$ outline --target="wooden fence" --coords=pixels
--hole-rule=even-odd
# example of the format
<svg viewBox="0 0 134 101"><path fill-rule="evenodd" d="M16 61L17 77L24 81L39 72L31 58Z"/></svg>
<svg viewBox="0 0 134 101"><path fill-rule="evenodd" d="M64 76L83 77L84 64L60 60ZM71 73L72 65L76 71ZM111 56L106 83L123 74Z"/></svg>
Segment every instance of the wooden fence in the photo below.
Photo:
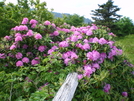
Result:
<svg viewBox="0 0 134 101"><path fill-rule="evenodd" d="M76 89L78 85L78 74L76 73L69 73L67 76L66 80L65 81L58 91L56 95L53 99L52 101L71 101L74 95Z"/></svg>

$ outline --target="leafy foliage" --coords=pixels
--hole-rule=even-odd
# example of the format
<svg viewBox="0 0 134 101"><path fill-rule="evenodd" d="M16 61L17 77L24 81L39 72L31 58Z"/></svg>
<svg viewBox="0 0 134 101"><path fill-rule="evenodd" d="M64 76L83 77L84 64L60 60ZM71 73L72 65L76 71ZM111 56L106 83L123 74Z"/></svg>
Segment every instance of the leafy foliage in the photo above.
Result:
<svg viewBox="0 0 134 101"><path fill-rule="evenodd" d="M2 37L6 35L10 35L9 34L10 29L19 24L20 24L21 18L22 20L25 16L26 17L30 19L32 19L32 18L37 20L41 22L46 20L50 20L50 22L53 18L53 14L47 10L46 6L46 2L44 2L40 3L40 0L18 0L18 1L17 5L12 4L14 3L5 4L4 2L0 2L0 26L1 24L0 29L0 37Z"/></svg>
<svg viewBox="0 0 134 101"><path fill-rule="evenodd" d="M133 95L134 81L133 77L134 75L133 71L134 71L133 65L122 55L122 51L119 46L115 46L113 37L116 36L112 33L110 33L108 28L103 26L98 26L94 25L83 27L79 27L69 26L66 24L60 26L62 27L58 27L53 23L48 20L40 24L37 20L32 19L24 18L21 25L12 28L10 36L5 36L1 42L0 51L0 100L7 101L7 100L26 101L51 101L54 96L64 81L68 73L73 72L78 72L79 85L73 100L75 101L78 100L85 101L94 100L96 101L100 99L104 101L111 100L128 100L132 101L134 97ZM122 95L122 92L125 92L125 95Z"/></svg>
<svg viewBox="0 0 134 101"><path fill-rule="evenodd" d="M134 25L131 19L127 17L124 17L119 20L120 21L115 22L115 26L117 26L112 30L115 34L116 33L117 36L122 37L120 36L125 36L130 34L134 34Z"/></svg>

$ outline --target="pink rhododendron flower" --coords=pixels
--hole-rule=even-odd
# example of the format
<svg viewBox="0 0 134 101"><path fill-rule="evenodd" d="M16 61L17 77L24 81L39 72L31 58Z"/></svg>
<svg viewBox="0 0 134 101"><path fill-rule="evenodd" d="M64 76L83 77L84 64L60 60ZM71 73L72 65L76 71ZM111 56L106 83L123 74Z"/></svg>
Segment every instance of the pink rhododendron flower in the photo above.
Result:
<svg viewBox="0 0 134 101"><path fill-rule="evenodd" d="M10 48L10 50L12 50L18 47L15 46L17 45L12 45Z"/></svg>
<svg viewBox="0 0 134 101"><path fill-rule="evenodd" d="M24 63L29 63L29 58L25 57L22 59L23 64Z"/></svg>
<svg viewBox="0 0 134 101"><path fill-rule="evenodd" d="M55 28L56 26L53 22L51 25Z"/></svg>
<svg viewBox="0 0 134 101"><path fill-rule="evenodd" d="M90 45L87 43L85 43L82 47L83 49L87 51L89 48L90 50Z"/></svg>
<svg viewBox="0 0 134 101"><path fill-rule="evenodd" d="M14 58L15 56L11 53L9 53L8 56Z"/></svg>
<svg viewBox="0 0 134 101"><path fill-rule="evenodd" d="M36 24L32 24L31 27L31 28L35 28L36 26Z"/></svg>
<svg viewBox="0 0 134 101"><path fill-rule="evenodd" d="M26 35L30 37L34 35L32 30L28 30L27 34Z"/></svg>
<svg viewBox="0 0 134 101"><path fill-rule="evenodd" d="M102 44L107 44L107 42L104 38L100 38L99 40L99 44L104 45Z"/></svg>
<svg viewBox="0 0 134 101"><path fill-rule="evenodd" d="M86 33L86 35L91 36L93 34L92 30L88 30Z"/></svg>
<svg viewBox="0 0 134 101"><path fill-rule="evenodd" d="M93 63L92 66L94 68L99 69L100 67L98 63Z"/></svg>
<svg viewBox="0 0 134 101"><path fill-rule="evenodd" d="M67 41L63 41L59 43L59 47L68 47L69 45Z"/></svg>
<svg viewBox="0 0 134 101"><path fill-rule="evenodd" d="M36 34L34 37L36 40L41 39L42 39L42 35L40 34Z"/></svg>
<svg viewBox="0 0 134 101"><path fill-rule="evenodd" d="M6 57L5 53L0 53L0 59L4 59Z"/></svg>
<svg viewBox="0 0 134 101"><path fill-rule="evenodd" d="M15 55L17 59L21 59L23 57L22 53L19 52Z"/></svg>
<svg viewBox="0 0 134 101"><path fill-rule="evenodd" d="M59 34L59 32L58 31L54 31L53 34L54 36L58 36Z"/></svg>
<svg viewBox="0 0 134 101"><path fill-rule="evenodd" d="M31 19L30 22L30 24L37 24L39 22L33 19Z"/></svg>
<svg viewBox="0 0 134 101"><path fill-rule="evenodd" d="M69 62L71 62L71 59L67 58L63 60L65 61L63 62L67 65L65 66L69 65Z"/></svg>
<svg viewBox="0 0 134 101"><path fill-rule="evenodd" d="M89 65L85 65L84 68L84 76L86 76L90 77L90 76L93 72L91 66Z"/></svg>
<svg viewBox="0 0 134 101"><path fill-rule="evenodd" d="M78 41L78 37L74 35L73 34L70 38L71 41L74 42Z"/></svg>
<svg viewBox="0 0 134 101"><path fill-rule="evenodd" d="M16 42L21 41L23 40L21 36L17 36L15 39Z"/></svg>
<svg viewBox="0 0 134 101"><path fill-rule="evenodd" d="M110 84L106 84L103 89L104 92L109 93L110 88L111 88Z"/></svg>
<svg viewBox="0 0 134 101"><path fill-rule="evenodd" d="M15 31L27 31L28 29L29 28L25 25L21 25L17 27L19 28Z"/></svg>
<svg viewBox="0 0 134 101"><path fill-rule="evenodd" d="M45 20L44 25L51 25L50 21L46 21Z"/></svg>
<svg viewBox="0 0 134 101"><path fill-rule="evenodd" d="M39 45L38 50L41 52L45 51L46 47L47 46L40 46Z"/></svg>
<svg viewBox="0 0 134 101"><path fill-rule="evenodd" d="M95 30L99 28L94 24L92 24L92 27L91 25L90 30Z"/></svg>
<svg viewBox="0 0 134 101"><path fill-rule="evenodd" d="M53 51L54 53L54 50L53 49L49 49L47 53L51 55Z"/></svg>
<svg viewBox="0 0 134 101"><path fill-rule="evenodd" d="M21 33L17 33L16 32L15 37L20 36L21 36Z"/></svg>
<svg viewBox="0 0 134 101"><path fill-rule="evenodd" d="M55 50L59 48L57 46L53 46L51 49Z"/></svg>
<svg viewBox="0 0 134 101"><path fill-rule="evenodd" d="M122 92L122 96L127 97L128 95L128 93L126 92Z"/></svg>
<svg viewBox="0 0 134 101"><path fill-rule="evenodd" d="M86 39L83 40L84 43L88 43L89 41Z"/></svg>
<svg viewBox="0 0 134 101"><path fill-rule="evenodd" d="M39 64L39 60L34 59L31 61L31 65L34 65Z"/></svg>
<svg viewBox="0 0 134 101"><path fill-rule="evenodd" d="M69 58L73 59L77 59L78 57L78 56L75 52L71 52L70 55L71 57Z"/></svg>
<svg viewBox="0 0 134 101"><path fill-rule="evenodd" d="M83 74L79 74L78 77L79 80L83 78Z"/></svg>
<svg viewBox="0 0 134 101"><path fill-rule="evenodd" d="M113 48L114 41L110 41L106 43L109 44L110 48Z"/></svg>
<svg viewBox="0 0 134 101"><path fill-rule="evenodd" d="M87 55L86 55L89 60L95 61L99 59L100 57L100 53L98 51L94 50L92 52L88 52Z"/></svg>
<svg viewBox="0 0 134 101"><path fill-rule="evenodd" d="M92 39L92 43L98 43L99 41L100 40L96 37Z"/></svg>
<svg viewBox="0 0 134 101"><path fill-rule="evenodd" d="M6 36L3 38L7 40L7 41L11 40L11 36Z"/></svg>
<svg viewBox="0 0 134 101"><path fill-rule="evenodd" d="M22 24L27 24L28 22L28 18L23 18L21 25Z"/></svg>
<svg viewBox="0 0 134 101"><path fill-rule="evenodd" d="M21 61L17 61L16 64L17 67L23 66L23 62Z"/></svg>
<svg viewBox="0 0 134 101"><path fill-rule="evenodd" d="M24 44L22 48L25 49L29 48L28 47L28 45Z"/></svg>
<svg viewBox="0 0 134 101"><path fill-rule="evenodd" d="M116 37L116 35L112 33L108 33L108 35L110 35Z"/></svg>

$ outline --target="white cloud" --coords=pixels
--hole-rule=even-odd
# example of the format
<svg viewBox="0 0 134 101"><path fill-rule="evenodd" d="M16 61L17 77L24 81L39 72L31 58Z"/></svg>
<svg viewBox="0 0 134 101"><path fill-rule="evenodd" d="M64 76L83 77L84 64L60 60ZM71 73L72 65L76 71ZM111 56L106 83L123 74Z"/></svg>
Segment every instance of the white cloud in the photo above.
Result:
<svg viewBox="0 0 134 101"><path fill-rule="evenodd" d="M66 13L74 14L74 13L78 14L82 16L84 16L88 18L91 18L91 10L99 9L98 8L98 4L102 4L107 2L109 0L41 0L41 2L45 1L47 3L47 7L50 11L51 8L53 8L55 12ZM133 12L134 8L133 3L134 5L134 0L112 0L114 1L114 5L116 5L120 8L122 9L118 12L117 13L121 15L129 17L134 20L134 16ZM12 2L16 4L17 0L5 0L8 2Z"/></svg>

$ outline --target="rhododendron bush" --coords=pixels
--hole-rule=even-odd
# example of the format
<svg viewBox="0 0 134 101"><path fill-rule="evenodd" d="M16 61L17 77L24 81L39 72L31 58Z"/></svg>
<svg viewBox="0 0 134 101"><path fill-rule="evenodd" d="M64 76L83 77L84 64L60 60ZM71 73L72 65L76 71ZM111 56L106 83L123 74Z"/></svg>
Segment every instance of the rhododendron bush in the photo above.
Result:
<svg viewBox="0 0 134 101"><path fill-rule="evenodd" d="M81 100L82 101L86 101L93 100L97 101L120 100L130 100L134 99L134 78L134 70L133 66L122 54L123 52L120 47L116 46L114 39L113 41L114 34L110 32L108 28L101 26L97 26L93 24L91 26L81 27L78 28L73 26L69 26L65 23L64 26L58 27L53 23L49 21L45 21L44 23L40 24L36 20L32 19L24 18L21 25L15 27L11 29L11 36L5 36L1 42L0 59L0 99L5 101L9 100L13 100L22 101L20 100L29 101L51 101L60 87L64 81L68 73L73 72L77 72L78 74L79 84L73 99L75 101Z"/></svg>

